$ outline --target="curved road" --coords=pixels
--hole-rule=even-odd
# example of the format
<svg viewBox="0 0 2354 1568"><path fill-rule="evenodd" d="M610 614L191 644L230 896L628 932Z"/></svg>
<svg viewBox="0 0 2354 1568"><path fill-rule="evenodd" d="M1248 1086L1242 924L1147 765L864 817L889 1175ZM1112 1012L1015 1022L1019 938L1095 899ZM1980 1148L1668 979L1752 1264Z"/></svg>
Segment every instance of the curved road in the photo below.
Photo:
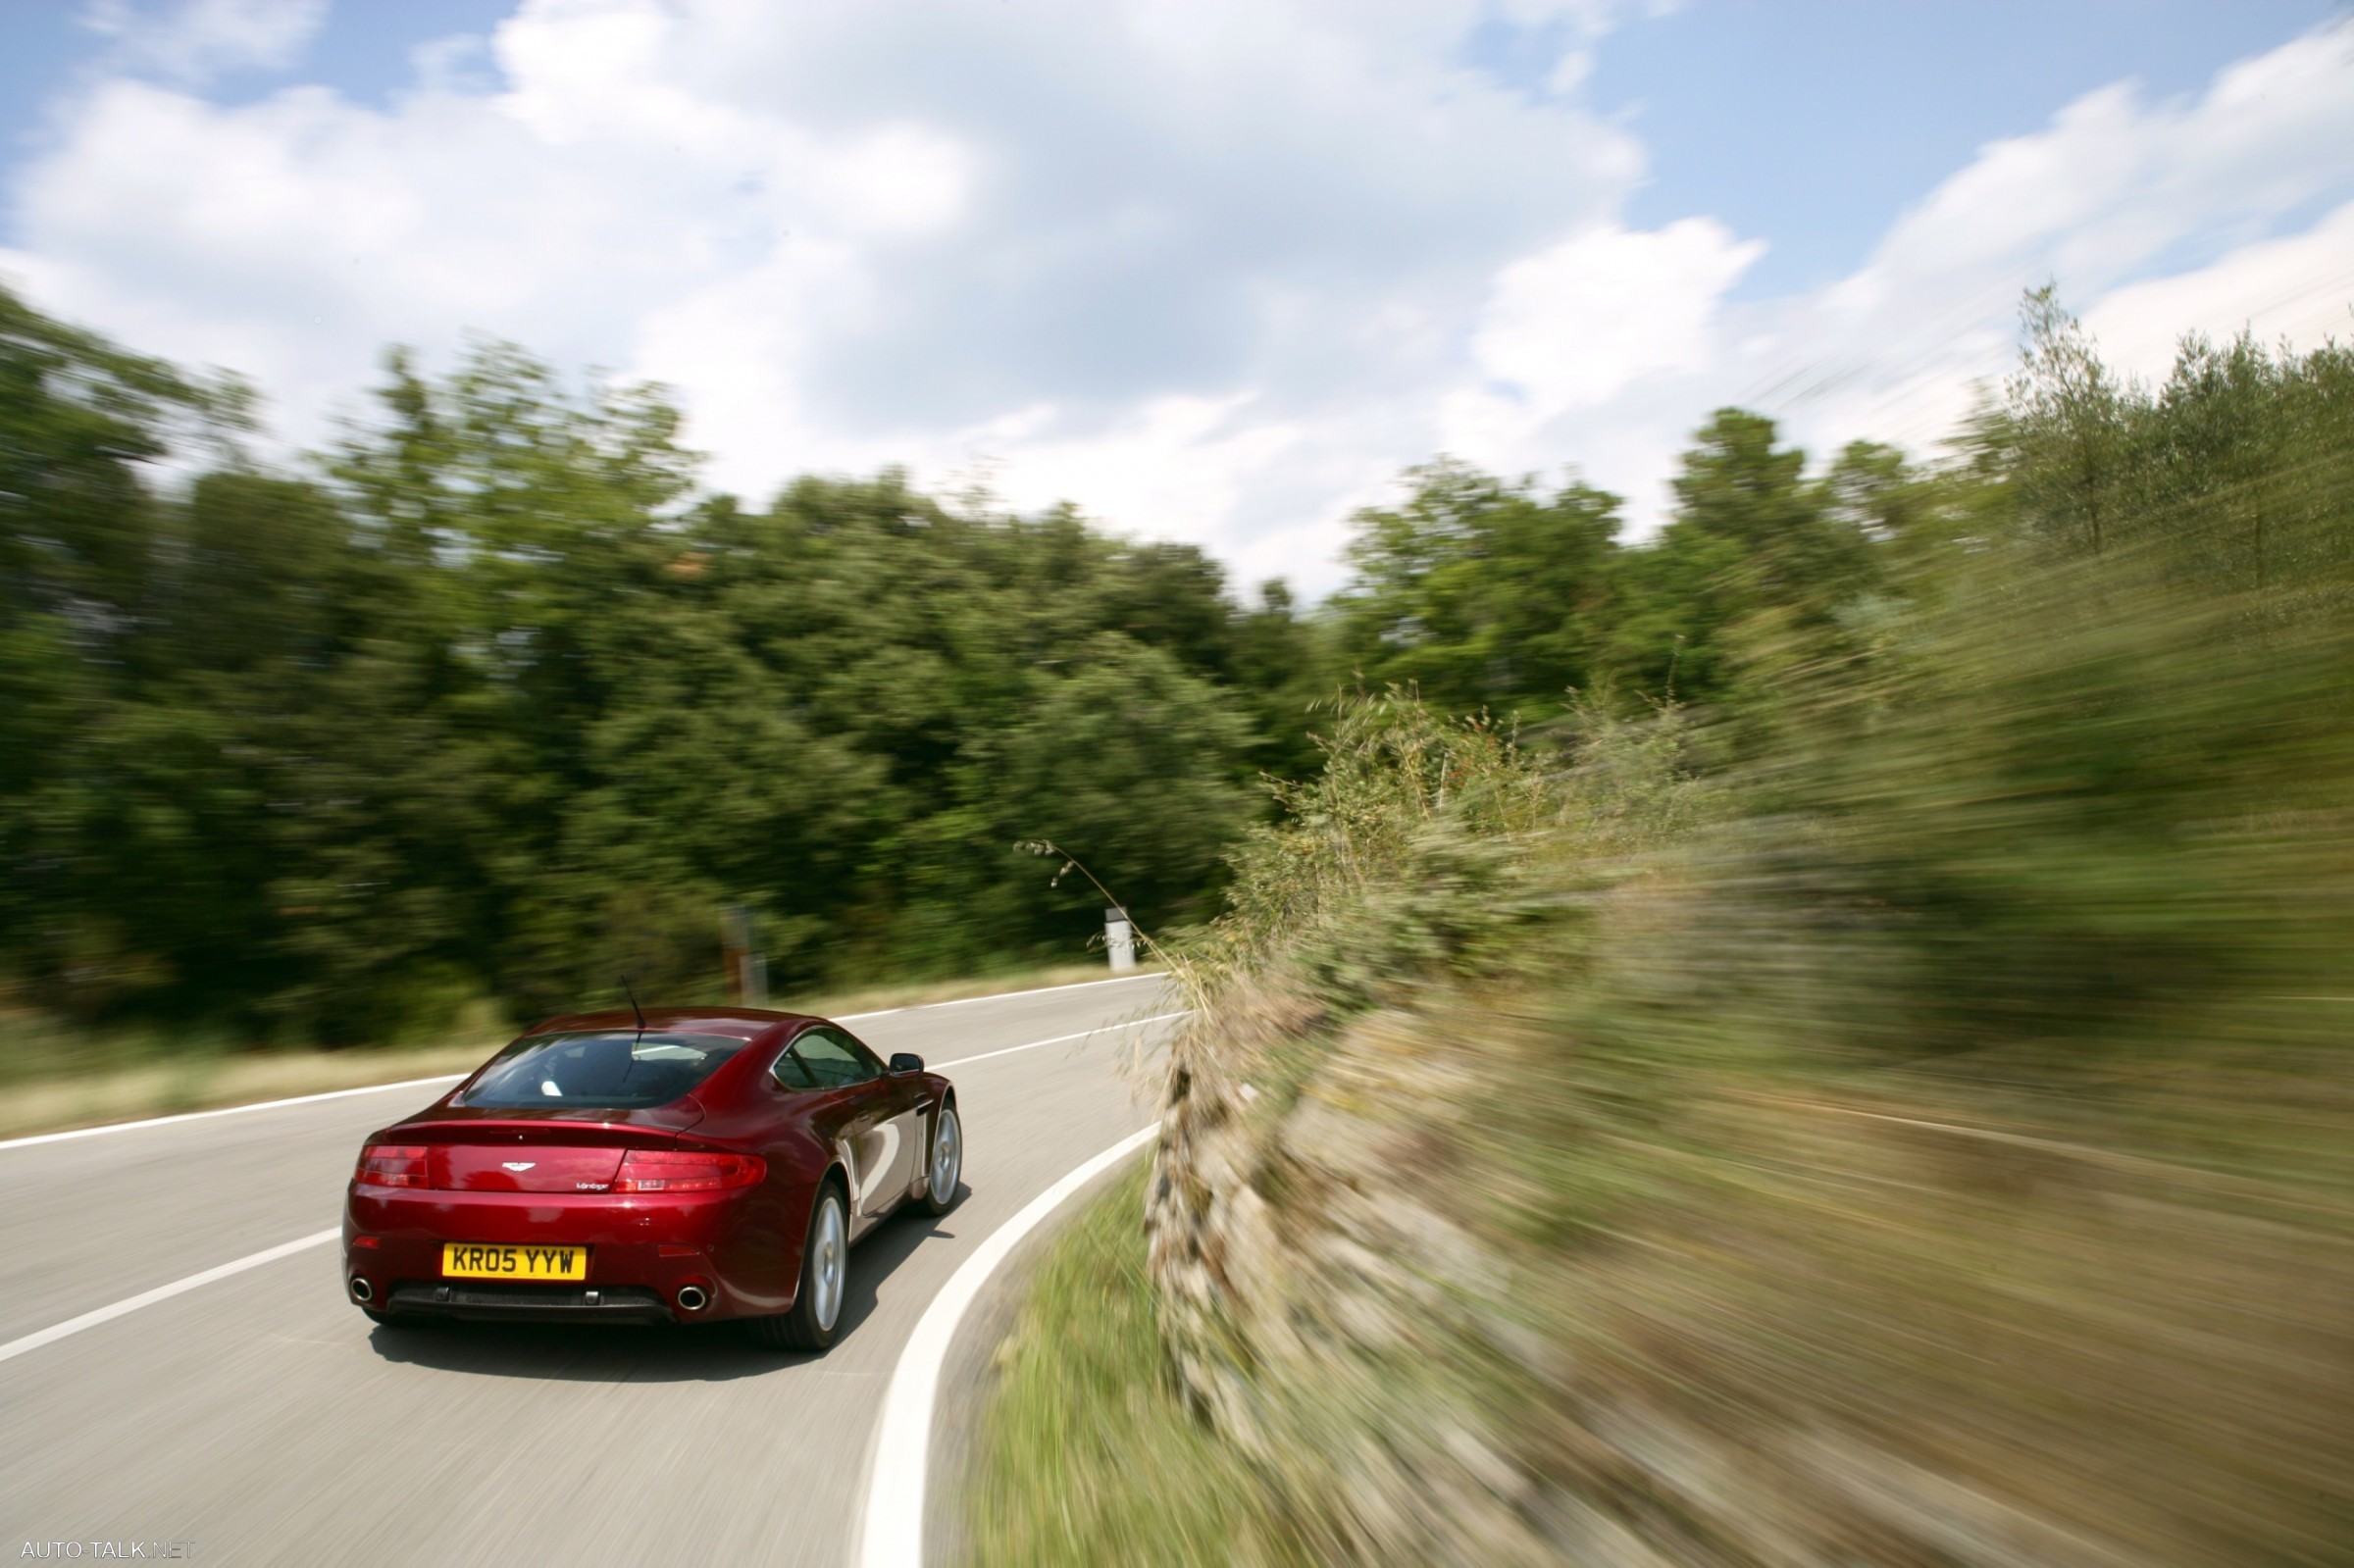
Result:
<svg viewBox="0 0 2354 1568"><path fill-rule="evenodd" d="M375 1329L341 1297L336 1247L315 1245L0 1359L0 1557L34 1542L190 1542L200 1563L828 1564L848 1558L874 1422L898 1352L932 1296L971 1250L1053 1182L1149 1121L1121 1069L1134 1043L1164 1027L1114 1028L1172 1007L1154 977L852 1017L848 1022L877 1051L915 1050L953 1076L967 1125L966 1197L943 1219L902 1212L853 1251L844 1340L824 1357L758 1352L726 1326L675 1331L491 1325L411 1332ZM359 1139L440 1091L403 1088L0 1148L0 1345L221 1265L333 1227Z"/></svg>

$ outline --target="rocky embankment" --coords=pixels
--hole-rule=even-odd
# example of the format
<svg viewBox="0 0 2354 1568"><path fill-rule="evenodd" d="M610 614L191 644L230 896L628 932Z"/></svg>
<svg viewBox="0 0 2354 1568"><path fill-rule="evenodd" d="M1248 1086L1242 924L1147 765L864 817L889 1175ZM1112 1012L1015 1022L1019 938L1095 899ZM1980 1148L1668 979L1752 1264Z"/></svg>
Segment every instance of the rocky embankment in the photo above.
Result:
<svg viewBox="0 0 2354 1568"><path fill-rule="evenodd" d="M1152 1266L1176 1375L1206 1420L1253 1457L1288 1556L1383 1564L2049 1565L2325 1561L2347 1543L2344 1459L2354 1393L2354 1262L2345 1213L2303 1193L1970 1125L1955 1105L1807 1101L1757 1092L1691 1106L1661 1145L1616 1150L1633 1192L1588 1195L1612 1218L1601 1231L1560 1223L1558 1183L1577 1176L1545 1138L1577 1136L1537 1107L1563 1085L1545 1063L1563 1046L1535 1019L1454 1000L1423 1013L1377 1009L1333 1028L1301 998L1263 991L1221 1009L1173 1063L1148 1208ZM1313 1065L1285 1087L1281 1064L1312 1042Z"/></svg>

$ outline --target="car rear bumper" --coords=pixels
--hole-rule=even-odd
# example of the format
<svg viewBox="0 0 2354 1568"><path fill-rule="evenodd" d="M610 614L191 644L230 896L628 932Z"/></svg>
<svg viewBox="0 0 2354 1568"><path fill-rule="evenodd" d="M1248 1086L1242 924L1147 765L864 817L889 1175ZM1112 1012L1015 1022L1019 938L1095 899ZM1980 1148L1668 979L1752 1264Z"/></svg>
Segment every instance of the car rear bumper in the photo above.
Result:
<svg viewBox="0 0 2354 1568"><path fill-rule="evenodd" d="M381 1312L509 1319L693 1322L790 1311L806 1223L773 1192L585 1195L397 1189L355 1185L349 1191L343 1230L344 1283L354 1300ZM443 1245L450 1242L585 1247L588 1253L586 1278L577 1282L489 1280L443 1277ZM691 1287L704 1292L705 1304L691 1310L680 1302Z"/></svg>
<svg viewBox="0 0 2354 1568"><path fill-rule="evenodd" d="M411 1281L397 1284L378 1305L381 1310L399 1315L432 1316L478 1321L668 1323L688 1317L650 1288L640 1286L513 1285L489 1282L450 1281Z"/></svg>

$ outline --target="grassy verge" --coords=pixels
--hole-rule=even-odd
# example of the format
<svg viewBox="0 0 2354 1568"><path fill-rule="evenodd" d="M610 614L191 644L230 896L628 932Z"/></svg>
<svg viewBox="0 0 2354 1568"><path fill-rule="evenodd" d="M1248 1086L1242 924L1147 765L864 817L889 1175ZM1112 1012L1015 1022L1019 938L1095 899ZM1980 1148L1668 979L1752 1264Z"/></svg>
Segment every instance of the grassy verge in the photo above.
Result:
<svg viewBox="0 0 2354 1568"><path fill-rule="evenodd" d="M511 1033L489 1016L471 1018L444 1039L414 1045L337 1050L252 1050L223 1040L118 1035L91 1038L39 1019L0 1018L0 1138L465 1072L480 1064ZM989 977L876 987L785 999L778 1007L832 1016L880 1011L1107 978L1102 965L1057 966Z"/></svg>
<svg viewBox="0 0 2354 1568"><path fill-rule="evenodd" d="M1037 968L985 977L907 983L847 990L840 989L782 999L773 1004L781 1009L806 1012L832 1017L874 1012L1113 979L1105 965L1100 962Z"/></svg>
<svg viewBox="0 0 2354 1568"><path fill-rule="evenodd" d="M1141 1161L1059 1229L1034 1273L1011 1333L1000 1345L971 1462L965 1529L969 1560L976 1565L1189 1564L1292 1560L1269 1545L1257 1487L1235 1453L1195 1421L1166 1374L1140 1220L1149 1164Z"/></svg>
<svg viewBox="0 0 2354 1568"><path fill-rule="evenodd" d="M131 1066L115 1066L82 1073L63 1073L13 1083L0 1102L0 1137L15 1137L463 1072L479 1065L495 1045L487 1040L409 1048L333 1051L195 1052Z"/></svg>

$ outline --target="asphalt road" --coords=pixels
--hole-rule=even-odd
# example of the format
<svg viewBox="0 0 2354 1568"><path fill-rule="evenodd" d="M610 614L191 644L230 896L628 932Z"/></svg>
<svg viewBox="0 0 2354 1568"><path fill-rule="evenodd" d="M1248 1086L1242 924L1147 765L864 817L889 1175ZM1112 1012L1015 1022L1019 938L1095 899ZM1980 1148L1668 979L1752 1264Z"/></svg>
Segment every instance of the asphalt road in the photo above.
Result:
<svg viewBox="0 0 2354 1568"><path fill-rule="evenodd" d="M898 1350L935 1292L970 1249L1055 1180L1150 1120L1121 1066L1152 1025L950 1066L965 1119L965 1198L943 1219L902 1212L853 1250L842 1341L822 1357L754 1350L727 1326L678 1330L465 1325L419 1332L376 1329L341 1295L336 1246L320 1245L204 1286L0 1362L0 1557L30 1542L191 1541L196 1561L222 1563L842 1564L849 1553L873 1424ZM438 1092L415 1087L0 1150L0 1344L204 1270L334 1226L359 1139ZM1166 1011L1161 984L1147 980L898 1011L850 1023L877 1051L913 1050L941 1064Z"/></svg>

